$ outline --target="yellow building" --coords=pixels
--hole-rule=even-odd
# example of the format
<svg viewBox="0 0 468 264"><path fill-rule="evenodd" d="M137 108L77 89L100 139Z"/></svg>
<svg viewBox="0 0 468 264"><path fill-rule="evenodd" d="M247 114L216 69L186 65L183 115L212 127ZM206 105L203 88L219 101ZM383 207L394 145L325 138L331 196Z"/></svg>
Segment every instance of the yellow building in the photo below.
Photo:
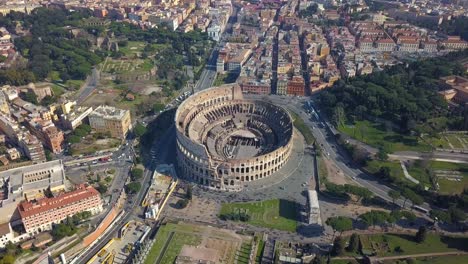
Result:
<svg viewBox="0 0 468 264"><path fill-rule="evenodd" d="M88 116L90 125L94 131L104 133L110 133L110 136L116 138L125 139L128 132L131 128L131 122L130 111L124 110L109 106L99 106Z"/></svg>

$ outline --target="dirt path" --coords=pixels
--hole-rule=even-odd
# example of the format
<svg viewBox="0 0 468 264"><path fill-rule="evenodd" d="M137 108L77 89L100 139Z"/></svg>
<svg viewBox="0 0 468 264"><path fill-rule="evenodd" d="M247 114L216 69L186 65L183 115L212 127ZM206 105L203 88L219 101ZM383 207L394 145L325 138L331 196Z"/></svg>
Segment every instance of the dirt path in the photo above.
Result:
<svg viewBox="0 0 468 264"><path fill-rule="evenodd" d="M327 178L329 182L342 185L345 184L353 184L353 182L345 176L343 172L330 160L325 158L322 159L324 165L325 165L327 172Z"/></svg>

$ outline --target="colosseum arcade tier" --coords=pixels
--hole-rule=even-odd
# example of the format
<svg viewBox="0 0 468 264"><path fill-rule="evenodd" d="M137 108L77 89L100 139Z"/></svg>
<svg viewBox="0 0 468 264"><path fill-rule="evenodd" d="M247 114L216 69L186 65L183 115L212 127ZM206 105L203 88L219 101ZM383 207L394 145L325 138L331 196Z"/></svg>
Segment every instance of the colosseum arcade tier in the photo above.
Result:
<svg viewBox="0 0 468 264"><path fill-rule="evenodd" d="M191 96L180 105L175 116L177 145L177 156L180 175L197 183L213 189L232 191L240 191L246 183L254 181L268 177L280 169L288 160L293 144L293 125L289 113L284 109L270 103L257 100L247 100L243 98L242 93L238 85L225 85L223 86L206 89Z"/></svg>

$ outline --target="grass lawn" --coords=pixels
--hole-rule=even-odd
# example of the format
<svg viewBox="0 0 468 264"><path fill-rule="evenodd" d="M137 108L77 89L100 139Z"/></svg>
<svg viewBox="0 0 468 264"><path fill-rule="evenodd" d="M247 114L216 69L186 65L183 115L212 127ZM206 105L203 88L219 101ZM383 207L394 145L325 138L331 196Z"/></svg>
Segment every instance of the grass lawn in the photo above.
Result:
<svg viewBox="0 0 468 264"><path fill-rule="evenodd" d="M248 242L243 242L240 249L238 251L236 255L237 255L237 263L240 264L242 263L247 264L249 263L250 254L252 249L252 244Z"/></svg>
<svg viewBox="0 0 468 264"><path fill-rule="evenodd" d="M347 260L335 259L331 259L331 264L359 264L359 262L353 259L351 260Z"/></svg>
<svg viewBox="0 0 468 264"><path fill-rule="evenodd" d="M463 146L459 139L458 135L454 134L448 134L444 136L448 139L455 149L463 149Z"/></svg>
<svg viewBox="0 0 468 264"><path fill-rule="evenodd" d="M408 173L414 178L424 185L424 186L431 187L432 185L430 181L429 175L427 173L423 168L415 166L407 166Z"/></svg>
<svg viewBox="0 0 468 264"><path fill-rule="evenodd" d="M119 74L125 74L129 73L142 72L142 73L147 72L153 68L153 64L151 59L128 59L130 60L116 59L108 58L101 66L102 71L105 72Z"/></svg>
<svg viewBox="0 0 468 264"><path fill-rule="evenodd" d="M315 139L311 131L309 126L306 125L301 117L296 113L290 111L290 113L294 121L293 122L294 126L299 130L304 137L305 140L308 145L313 144L315 141Z"/></svg>
<svg viewBox="0 0 468 264"><path fill-rule="evenodd" d="M290 201L276 199L272 200L268 200L259 202L237 203L222 204L221 210L219 214L222 215L244 211L250 216L250 220L247 223L257 226L287 231L291 232L295 232L297 225L297 211L296 204Z"/></svg>
<svg viewBox="0 0 468 264"><path fill-rule="evenodd" d="M76 90L80 89L82 85L83 85L85 81L83 80L68 80L65 82L65 86L67 86L69 90Z"/></svg>
<svg viewBox="0 0 468 264"><path fill-rule="evenodd" d="M181 250L184 245L190 245L195 246L201 243L201 236L195 234L185 233L176 232L173 236L168 247L166 249L162 258L161 259L160 263L175 263L175 259L176 259Z"/></svg>
<svg viewBox="0 0 468 264"><path fill-rule="evenodd" d="M123 52L126 56L136 55L137 53L142 52L146 45L146 43L141 41L128 41L128 42L127 46L123 47L120 47L119 45L119 51Z"/></svg>
<svg viewBox="0 0 468 264"><path fill-rule="evenodd" d="M372 160L370 161L369 161L364 169L368 171L369 173L374 174L378 173L380 169L380 167L386 166L390 168L390 173L392 177L399 178L404 178L403 171L399 162L397 161L386 161Z"/></svg>
<svg viewBox="0 0 468 264"><path fill-rule="evenodd" d="M190 233L198 230L194 226L181 224L176 224L168 223L168 224L161 226L156 236L155 241L148 255L145 260L144 264L153 264L157 261L159 256L163 253L162 251L172 232L174 233L165 252L162 258L160 263L174 263L175 259L179 253L183 245L187 244L194 245L198 245L200 242L200 237L195 234Z"/></svg>
<svg viewBox="0 0 468 264"><path fill-rule="evenodd" d="M441 177L440 176L438 180L439 184L439 193L448 194L457 194L462 193L464 189L468 187L468 164L463 164L446 162L438 161L431 161L429 165L436 174L439 171L456 171L460 173L459 175L464 177L461 182L453 180L449 180ZM431 186L429 176L423 168L415 166L410 166L408 169L409 173L416 179L422 182L427 186Z"/></svg>
<svg viewBox="0 0 468 264"><path fill-rule="evenodd" d="M439 137L424 137L425 142L426 141L436 148L440 148L451 149L451 148L447 140L442 135Z"/></svg>
<svg viewBox="0 0 468 264"><path fill-rule="evenodd" d="M65 89L62 87L56 84L53 84L51 87L51 88L53 92L54 96L59 97L63 94L65 93Z"/></svg>
<svg viewBox="0 0 468 264"><path fill-rule="evenodd" d="M85 155L96 153L98 151L110 149L118 147L121 143L118 139L111 138L96 140L91 136L87 136L86 138L82 140L78 143L72 144L70 149L73 156L80 155L82 154Z"/></svg>
<svg viewBox="0 0 468 264"><path fill-rule="evenodd" d="M265 241L264 241L260 239L258 242L257 247L257 251L255 259L255 263L261 263L261 261L265 245Z"/></svg>
<svg viewBox="0 0 468 264"><path fill-rule="evenodd" d="M52 82L61 80L60 75L61 74L57 71L50 71L47 77L52 81Z"/></svg>
<svg viewBox="0 0 468 264"><path fill-rule="evenodd" d="M325 180L326 181L328 176L328 172L324 161L322 156L318 156L320 157L317 157L318 161L318 173L320 178L321 184L323 184Z"/></svg>
<svg viewBox="0 0 468 264"><path fill-rule="evenodd" d="M454 170L459 171L463 178L461 182L450 180L439 178L439 188L440 186L439 192L446 194L457 194L462 193L465 188L468 188L468 164L451 163L447 162L435 161L431 161L431 165L434 170Z"/></svg>
<svg viewBox="0 0 468 264"><path fill-rule="evenodd" d="M389 152L404 151L431 151L431 146L415 136L409 136L386 130L383 125L369 122L370 121L358 121L353 125L347 125L339 126L338 130L342 133L346 134L355 139L361 141L374 147L385 147Z"/></svg>
<svg viewBox="0 0 468 264"><path fill-rule="evenodd" d="M233 83L235 82L238 76L238 74L232 73L228 73L224 74L217 74L216 78L214 82L213 86L219 86L224 84Z"/></svg>
<svg viewBox="0 0 468 264"><path fill-rule="evenodd" d="M468 263L468 255L463 255L459 256L450 256L430 257L426 257L414 259L414 263L417 264L457 264ZM406 262L397 262L394 260L390 261L385 261L384 264L389 264L404 263L406 264Z"/></svg>
<svg viewBox="0 0 468 264"><path fill-rule="evenodd" d="M387 256L402 255L417 254L430 253L443 252L464 251L468 250L468 237L461 238L451 237L442 237L436 234L428 233L426 240L422 243L418 243L414 241L414 235L388 234L365 235L363 236L368 238L374 248L379 248L376 252L376 256ZM396 252L394 248L399 247L404 251L402 252Z"/></svg>

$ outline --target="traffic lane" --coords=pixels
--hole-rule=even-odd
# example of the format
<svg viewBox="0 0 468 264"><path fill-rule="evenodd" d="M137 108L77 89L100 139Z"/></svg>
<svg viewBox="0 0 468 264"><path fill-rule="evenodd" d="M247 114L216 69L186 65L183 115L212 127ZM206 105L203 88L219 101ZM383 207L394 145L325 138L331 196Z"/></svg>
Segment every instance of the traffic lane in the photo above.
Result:
<svg viewBox="0 0 468 264"><path fill-rule="evenodd" d="M327 139L328 131L324 128L319 127L322 122L318 121L312 121L311 118L304 112L302 102L297 102L292 104L288 104L289 107L293 106L293 111L297 112L308 126L313 127L312 132L319 143L320 141L322 147L325 152L325 157L332 159L345 174L351 177L354 182L370 190L382 198L388 201L393 201L388 195L388 192L391 188L376 181L375 177L371 177L358 169L348 167L347 163L348 160L343 157L343 155L338 153L336 144L330 144ZM404 201L400 199L396 203L402 206Z"/></svg>

